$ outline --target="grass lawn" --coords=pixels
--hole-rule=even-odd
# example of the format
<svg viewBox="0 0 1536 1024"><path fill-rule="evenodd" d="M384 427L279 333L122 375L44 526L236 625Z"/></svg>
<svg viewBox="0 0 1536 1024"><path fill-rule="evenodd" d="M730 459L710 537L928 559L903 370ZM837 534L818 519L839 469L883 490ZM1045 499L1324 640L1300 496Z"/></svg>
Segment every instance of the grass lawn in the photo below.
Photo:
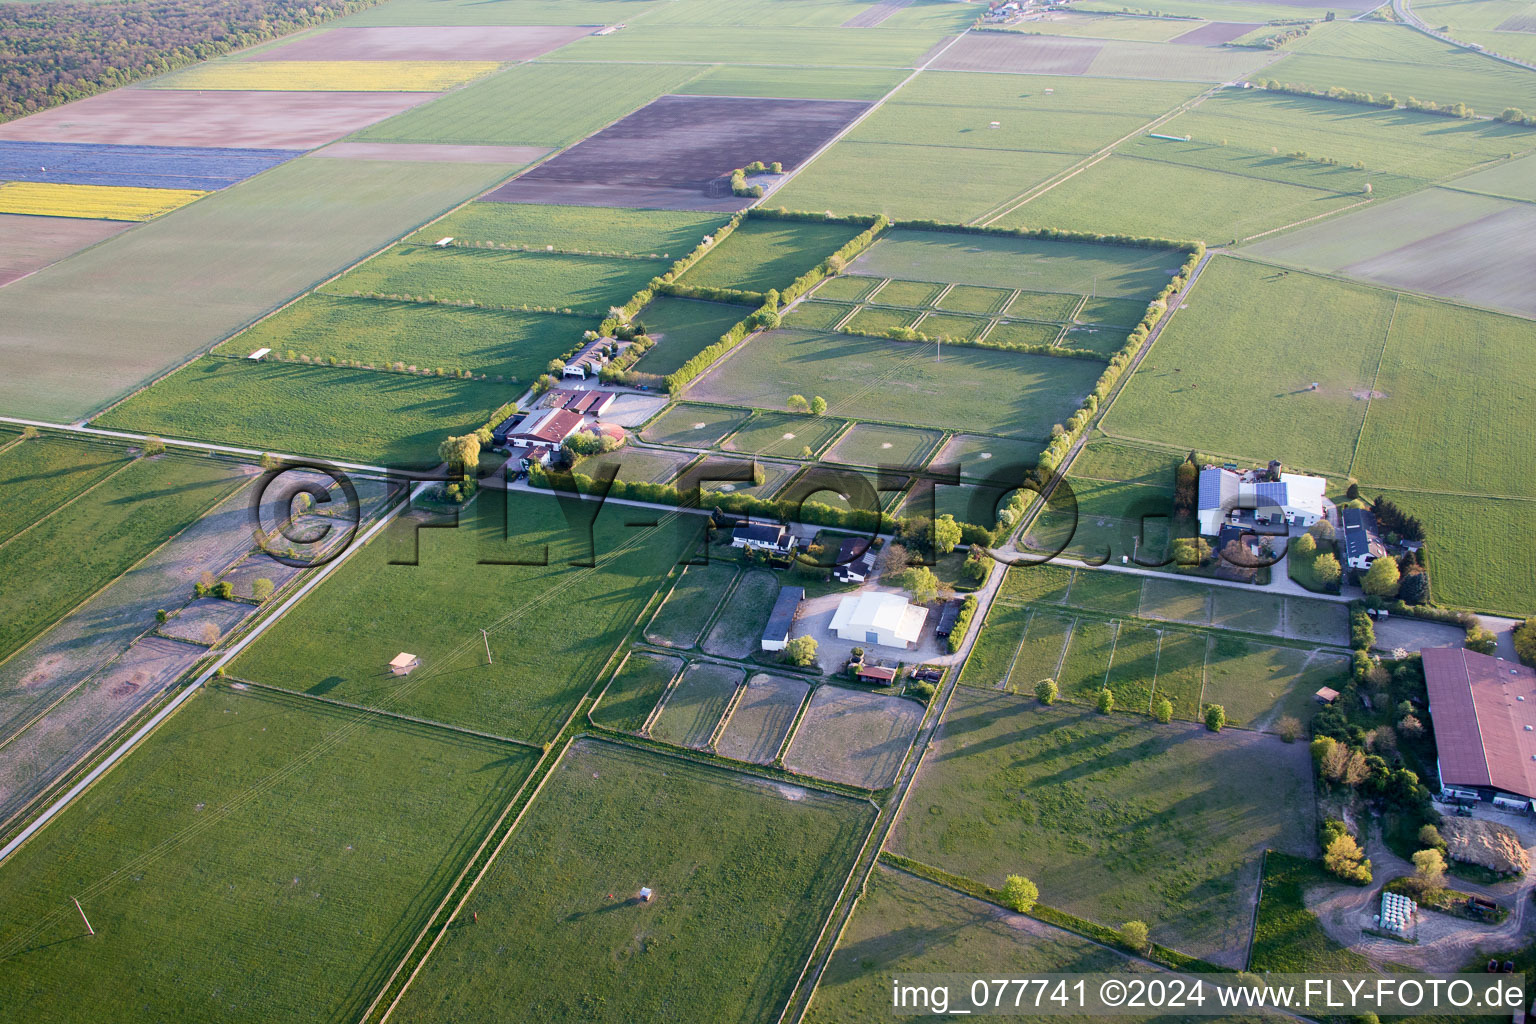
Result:
<svg viewBox="0 0 1536 1024"><path fill-rule="evenodd" d="M758 650L762 633L781 586L780 577L771 571L753 570L746 573L730 595L724 608L702 644L706 652L723 657L745 659Z"/></svg>
<svg viewBox="0 0 1536 1024"><path fill-rule="evenodd" d="M626 446L614 451L584 458L577 465L577 471L596 478L605 466L617 466L616 479L628 482L671 482L695 457L687 453Z"/></svg>
<svg viewBox="0 0 1536 1024"><path fill-rule="evenodd" d="M1039 445L1031 441L975 434L957 434L947 441L933 461L935 465L955 466L962 476L975 479L996 480L1001 484L1023 479L1027 472L1035 466L1039 453Z"/></svg>
<svg viewBox="0 0 1536 1024"><path fill-rule="evenodd" d="M850 269L863 274L982 286L995 289L1027 288L1031 291L1083 295L1096 288L1099 296L1149 299L1165 285L1186 259L1181 253L1088 242L1055 241L936 231L897 230L890 231L850 265ZM883 289L876 301L887 301Z"/></svg>
<svg viewBox="0 0 1536 1024"><path fill-rule="evenodd" d="M1059 292L1020 291L1006 308L1006 315L1027 320L1038 320L1059 323L1070 321L1081 300L1080 296ZM1100 302L1108 302L1113 300L1101 298Z"/></svg>
<svg viewBox="0 0 1536 1024"><path fill-rule="evenodd" d="M937 308L951 312L985 315L995 315L1001 313L1012 297L1012 291L1007 289L974 286L970 285L955 285L937 302Z"/></svg>
<svg viewBox="0 0 1536 1024"><path fill-rule="evenodd" d="M472 202L409 237L410 242L427 246L446 236L468 244L488 242L500 245L552 246L557 249L581 252L623 253L679 259L728 218L718 213L489 202Z"/></svg>
<svg viewBox="0 0 1536 1024"><path fill-rule="evenodd" d="M939 296L944 286L942 282L892 279L887 281L870 299L878 304L919 308L927 307Z"/></svg>
<svg viewBox="0 0 1536 1024"><path fill-rule="evenodd" d="M847 330L874 336L883 336L888 330L911 327L917 320L920 314L914 310L868 306L861 309L850 318L845 325Z"/></svg>
<svg viewBox="0 0 1536 1024"><path fill-rule="evenodd" d="M1158 630L1121 623L1116 635L1112 661L1105 685L1114 694L1115 709L1130 712L1149 713L1161 638Z"/></svg>
<svg viewBox="0 0 1536 1024"><path fill-rule="evenodd" d="M1308 652L1253 643L1239 638L1219 636L1214 640L1206 670L1204 700L1224 706L1229 724L1273 730L1280 716L1289 715L1304 723L1309 720L1317 705L1312 696L1323 683L1309 686L1315 674L1304 672L1310 660ZM1320 665L1336 670L1343 662L1322 656Z"/></svg>
<svg viewBox="0 0 1536 1024"><path fill-rule="evenodd" d="M1074 627L1057 680L1061 693L1065 698L1091 704L1105 685L1110 666L1110 660L1115 647L1119 623L1080 618ZM1136 711L1143 710L1128 700L1120 709Z"/></svg>
<svg viewBox="0 0 1536 1024"><path fill-rule="evenodd" d="M709 449L747 420L751 413L747 410L717 406L708 406L682 402L671 406L642 430L641 435L644 440L656 443Z"/></svg>
<svg viewBox="0 0 1536 1024"><path fill-rule="evenodd" d="M218 347L218 354L239 357L266 346L277 352L379 366L399 362L427 369L468 370L530 383L544 372L550 360L563 356L590 326L590 319L562 315L461 308L437 304L352 298L313 293Z"/></svg>
<svg viewBox="0 0 1536 1024"><path fill-rule="evenodd" d="M323 287L325 293L341 295L376 293L501 306L536 306L603 316L611 306L621 305L668 267L665 260L598 257L501 250L406 245L398 245Z"/></svg>
<svg viewBox="0 0 1536 1024"><path fill-rule="evenodd" d="M699 68L651 64L564 65L544 62L518 65L367 128L351 137L358 141L495 145L536 145L559 147L571 144L699 76ZM538 103L527 102L532 95L542 97Z"/></svg>
<svg viewBox="0 0 1536 1024"><path fill-rule="evenodd" d="M683 667L683 659L640 651L630 653L607 687L590 716L594 723L608 728L635 733L640 732L658 700L671 680Z"/></svg>
<svg viewBox="0 0 1536 1024"><path fill-rule="evenodd" d="M6 991L25 994L28 1021L51 1022L109 1019L128 1022L203 1015L216 1005L219 1020L256 1022L356 1020L490 823L532 766L535 751L352 712L293 697L217 686L199 694L145 743L0 868L0 893L8 910L0 934L0 975ZM87 941L71 897L78 895L97 933Z"/></svg>
<svg viewBox="0 0 1536 1024"><path fill-rule="evenodd" d="M1258 633L1279 633L1281 626L1284 598L1255 589L1243 590L1227 587L1213 587L1211 591L1212 605L1210 622L1214 625L1229 629Z"/></svg>
<svg viewBox="0 0 1536 1024"><path fill-rule="evenodd" d="M1055 343L1060 332L1060 327L1056 325L1031 322L1018 322L1005 321L997 323L986 335L987 346L1006 348L1051 345Z"/></svg>
<svg viewBox="0 0 1536 1024"><path fill-rule="evenodd" d="M668 695L650 731L652 738L668 743L698 749L706 748L712 735L736 691L744 679L743 669L706 662L697 662L688 666L681 679Z"/></svg>
<svg viewBox="0 0 1536 1024"><path fill-rule="evenodd" d="M81 492L129 462L127 450L76 442L67 438L46 436L19 441L0 451L0 545ZM13 437L2 438L4 442L15 441Z"/></svg>
<svg viewBox="0 0 1536 1024"><path fill-rule="evenodd" d="M992 607L966 661L959 681L962 685L986 689L1000 688L1007 678L1020 642L1033 613L1030 608L998 602Z"/></svg>
<svg viewBox="0 0 1536 1024"><path fill-rule="evenodd" d="M1243 239L1271 229L1334 211L1362 200L1364 196L1117 154L1101 161L1071 180L1069 186L1049 190L997 221L997 226L1014 227L1044 224L1074 230L1202 240L1214 245Z"/></svg>
<svg viewBox="0 0 1536 1024"><path fill-rule="evenodd" d="M669 647L688 648L695 646L701 637L711 615L737 574L737 569L731 564L688 565L645 630L645 637L650 642Z"/></svg>
<svg viewBox="0 0 1536 1024"><path fill-rule="evenodd" d="M1373 966L1365 957L1341 945L1329 937L1314 914L1305 908L1305 889L1337 880L1325 872L1319 862L1290 854L1272 853L1267 855L1249 966L1254 971L1302 972L1311 971L1368 971Z"/></svg>
<svg viewBox="0 0 1536 1024"><path fill-rule="evenodd" d="M1155 686L1155 696L1166 698L1173 704L1175 718L1193 721L1200 717L1209 638L1205 635L1165 630L1159 652L1158 669Z"/></svg>
<svg viewBox="0 0 1536 1024"><path fill-rule="evenodd" d="M873 808L860 801L785 786L605 743L582 741L569 748L463 912L479 914L478 927L455 927L425 964L396 1012L401 1021L441 1021L445 1015L467 1022L628 1022L647 1018L659 993L668 993L668 1018L677 1021L738 1021L768 1024L776 1020L871 822ZM657 894L649 905L634 898L642 885Z"/></svg>
<svg viewBox="0 0 1536 1024"><path fill-rule="evenodd" d="M1212 588L1203 584L1183 581L1175 578L1164 579L1147 578L1144 583L1142 600L1139 613L1142 617L1201 624L1207 624L1211 621L1210 606Z"/></svg>
<svg viewBox="0 0 1536 1024"><path fill-rule="evenodd" d="M80 498L0 546L0 577L7 581L0 593L0 658L8 657L44 629L190 524L231 491L241 476L238 466L202 458L163 455L134 461Z"/></svg>
<svg viewBox="0 0 1536 1024"><path fill-rule="evenodd" d="M1346 474L1367 411L1365 396L1372 388L1395 305L1393 293L1220 256L1207 265L1182 311L1170 323L1102 423L1110 435L1166 442L1219 455L1279 460L1315 472ZM1246 368L1242 375L1229 372L1238 361Z"/></svg>
<svg viewBox="0 0 1536 1024"><path fill-rule="evenodd" d="M843 434L825 455L825 461L856 465L905 467L921 465L942 439L943 432L935 430L919 430L868 423L856 423Z"/></svg>
<svg viewBox="0 0 1536 1024"><path fill-rule="evenodd" d="M642 356L635 368L640 371L664 376L677 370L706 347L715 343L737 323L751 314L752 309L735 305L691 300L667 296L658 296L643 309L638 317L657 344Z"/></svg>
<svg viewBox="0 0 1536 1024"><path fill-rule="evenodd" d="M759 412L725 442L725 447L733 451L762 456L801 456L808 446L814 455L845 425L843 420L832 417L819 417L803 414L771 412Z"/></svg>
<svg viewBox="0 0 1536 1024"><path fill-rule="evenodd" d="M724 756L752 763L769 763L776 757L809 690L808 684L800 679L757 673L748 680L746 689L717 741L717 751Z"/></svg>
<svg viewBox="0 0 1536 1024"><path fill-rule="evenodd" d="M963 341L975 340L988 325L989 321L980 317L935 313L928 313L917 326L919 332L929 337L940 338L951 338Z"/></svg>
<svg viewBox="0 0 1536 1024"><path fill-rule="evenodd" d="M1337 603L1289 597L1286 601L1286 632L1293 637L1337 645L1348 645L1348 613L1345 607Z"/></svg>
<svg viewBox="0 0 1536 1024"><path fill-rule="evenodd" d="M477 429L501 405L515 397L515 388L492 382L329 367L203 357L95 420L93 425L284 452L318 455L373 465L433 465L442 437Z"/></svg>
<svg viewBox="0 0 1536 1024"><path fill-rule="evenodd" d="M798 304L783 315L782 322L787 325L798 329L824 331L830 331L847 316L854 307L849 303L821 301L805 301Z"/></svg>
<svg viewBox="0 0 1536 1024"><path fill-rule="evenodd" d="M1102 613L1116 615L1137 616L1139 609L1143 578L1135 575L1077 569L1066 604Z"/></svg>
<svg viewBox="0 0 1536 1024"><path fill-rule="evenodd" d="M1038 602L1065 603L1069 590L1074 584L1074 569L1048 564L1015 566L1008 569L998 595L1000 601L1015 603Z"/></svg>
<svg viewBox="0 0 1536 1024"><path fill-rule="evenodd" d="M1248 939L1249 913L1262 848L1310 847L1313 837L1310 757L1305 746L1234 731L1211 735L1194 725L1159 726L1142 717L1109 715L1071 706L1043 707L1032 698L966 690L956 691L935 746L919 774L890 845L896 852L996 887L1011 873L1022 873L1040 885L1041 901L1114 928L1127 919L1144 920L1156 941L1228 964L1240 964Z"/></svg>
<svg viewBox="0 0 1536 1024"><path fill-rule="evenodd" d="M1074 630L1074 620L1068 617L1051 613L1047 609L1038 607L1033 610L1028 627L1016 652L1004 688L1013 693L1033 695L1035 686L1044 679L1055 679L1060 674L1068 642Z"/></svg>
<svg viewBox="0 0 1536 1024"><path fill-rule="evenodd" d="M882 279L870 277L844 274L825 279L812 293L817 300L856 302L865 299L873 288Z"/></svg>
<svg viewBox="0 0 1536 1024"><path fill-rule="evenodd" d="M679 282L687 285L757 291L785 288L801 275L820 263L862 230L859 226L830 223L749 219L743 221L737 228L683 275Z"/></svg>
<svg viewBox="0 0 1536 1024"><path fill-rule="evenodd" d="M585 523L569 524L553 496L517 494L507 496L504 520L491 491L483 491L458 529L415 529L409 521L369 544L236 660L231 675L535 742L550 740L596 678L664 576L697 535L696 517L667 518L656 528L627 527L630 513L616 509L600 512L588 531ZM401 649L419 654L423 665L408 677L391 677L382 668ZM486 665L480 629L489 629L493 663ZM596 562L591 569L569 563Z"/></svg>
<svg viewBox="0 0 1536 1024"><path fill-rule="evenodd" d="M1083 323L1124 328L1128 330L1140 323L1147 311L1147 303L1133 299L1108 298L1100 296L1087 298L1074 318Z"/></svg>
<svg viewBox="0 0 1536 1024"><path fill-rule="evenodd" d="M890 980L924 972L975 972L981 964L1007 964L1013 973L1119 972L1133 967L1122 955L1067 933L883 865L873 873L852 920L820 980L805 1024L843 1024L880 1021L892 1017Z"/></svg>
<svg viewBox="0 0 1536 1024"><path fill-rule="evenodd" d="M692 385L691 398L734 405L781 409L791 393L825 396L831 414L864 419L898 420L913 426L991 432L1031 439L1045 438L1051 426L1071 412L1092 388L1103 367L1092 362L966 347L950 347L936 360L934 345L781 330L758 335Z"/></svg>

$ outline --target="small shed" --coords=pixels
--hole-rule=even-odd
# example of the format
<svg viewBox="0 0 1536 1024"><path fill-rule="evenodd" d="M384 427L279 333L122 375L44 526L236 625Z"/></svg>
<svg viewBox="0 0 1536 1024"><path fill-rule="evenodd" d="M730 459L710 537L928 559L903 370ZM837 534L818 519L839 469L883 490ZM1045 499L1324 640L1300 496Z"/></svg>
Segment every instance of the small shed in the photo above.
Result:
<svg viewBox="0 0 1536 1024"><path fill-rule="evenodd" d="M255 361L262 361L272 350L268 347L263 347L255 350L248 355L248 360Z"/></svg>
<svg viewBox="0 0 1536 1024"><path fill-rule="evenodd" d="M649 887L642 887L639 892L639 897L641 901L649 902L653 896L653 890Z"/></svg>
<svg viewBox="0 0 1536 1024"><path fill-rule="evenodd" d="M421 664L418 656L407 652L401 652L390 661L389 667L392 674L398 676L407 676Z"/></svg>
<svg viewBox="0 0 1536 1024"><path fill-rule="evenodd" d="M1325 686L1316 691L1315 698L1319 703L1326 705L1330 705L1334 703L1340 695L1339 691L1333 688Z"/></svg>
<svg viewBox="0 0 1536 1024"><path fill-rule="evenodd" d="M896 669L891 667L877 666L866 666L860 665L855 672L855 676L858 681L866 683L882 685L890 685L894 683L896 675Z"/></svg>
<svg viewBox="0 0 1536 1024"><path fill-rule="evenodd" d="M454 241L454 236L450 236L439 239L434 243L434 247L441 248L448 248Z"/></svg>

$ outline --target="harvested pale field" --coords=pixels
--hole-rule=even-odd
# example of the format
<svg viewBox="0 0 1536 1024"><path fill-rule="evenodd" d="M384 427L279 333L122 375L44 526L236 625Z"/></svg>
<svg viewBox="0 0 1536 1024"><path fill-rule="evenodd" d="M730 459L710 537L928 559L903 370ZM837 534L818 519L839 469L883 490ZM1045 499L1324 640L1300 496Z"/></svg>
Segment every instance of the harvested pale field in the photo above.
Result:
<svg viewBox="0 0 1536 1024"><path fill-rule="evenodd" d="M721 613L703 643L704 651L721 657L746 659L759 650L762 634L781 587L780 577L770 571L754 570L746 573L729 596Z"/></svg>
<svg viewBox="0 0 1536 1024"><path fill-rule="evenodd" d="M1508 162L1495 167L1459 178L1446 185L1450 188L1536 202L1536 156L1529 156Z"/></svg>
<svg viewBox="0 0 1536 1024"><path fill-rule="evenodd" d="M505 165L509 168L520 167L540 159L551 150L543 147L526 146L452 145L370 142L337 142L314 152L317 157L358 160L401 161L424 163L465 163Z"/></svg>
<svg viewBox="0 0 1536 1024"><path fill-rule="evenodd" d="M508 62L532 59L594 31L588 26L346 26L331 29L241 58L247 61L477 61Z"/></svg>
<svg viewBox="0 0 1536 1024"><path fill-rule="evenodd" d="M4 215L0 217L0 287L8 284L53 264L78 251L102 241L128 228L126 222L40 216Z"/></svg>
<svg viewBox="0 0 1536 1024"><path fill-rule="evenodd" d="M192 190L64 184L41 182L0 182L0 214L11 214L135 222L148 220L199 199L208 193Z"/></svg>
<svg viewBox="0 0 1536 1024"><path fill-rule="evenodd" d="M986 33L968 35L945 52L933 65L938 70L1032 74L1087 75L1116 78L1221 82L1246 76L1276 59L1276 54L1241 49L1128 40L1110 40L1061 36L1044 36Z"/></svg>
<svg viewBox="0 0 1536 1024"><path fill-rule="evenodd" d="M801 680L757 672L748 680L746 689L717 742L717 752L724 756L751 763L764 764L772 762L778 753L809 688L807 683Z"/></svg>
<svg viewBox="0 0 1536 1024"><path fill-rule="evenodd" d="M307 149L319 146L431 99L433 94L417 92L308 93L296 92L202 92L178 90L116 89L0 125L0 139L48 142L76 142L139 145L224 147L270 149Z"/></svg>
<svg viewBox="0 0 1536 1024"><path fill-rule="evenodd" d="M649 730L650 737L663 742L704 750L745 676L741 668L697 661L686 668L681 678L669 691Z"/></svg>
<svg viewBox="0 0 1536 1024"><path fill-rule="evenodd" d="M253 605L210 597L195 600L185 606L158 629L161 634L169 638L208 646L221 639L257 609Z"/></svg>
<svg viewBox="0 0 1536 1024"><path fill-rule="evenodd" d="M1536 292L1529 284L1536 276L1536 205L1445 189L1431 189L1255 245L1253 254L1291 265L1341 274L1389 286L1417 291L1536 318Z"/></svg>
<svg viewBox="0 0 1536 1024"><path fill-rule="evenodd" d="M443 92L498 69L496 61L351 61L280 61L258 62L227 61L202 63L153 81L149 87L170 90L320 92Z"/></svg>
<svg viewBox="0 0 1536 1024"><path fill-rule="evenodd" d="M825 684L817 688L783 762L791 770L867 789L880 789L892 784L924 715L923 705L906 698Z"/></svg>
<svg viewBox="0 0 1536 1024"><path fill-rule="evenodd" d="M481 165L396 163L301 159L290 162L167 216L112 238L72 259L0 289L0 365L0 412L67 422L87 415L224 338L346 266L501 178L501 169Z"/></svg>

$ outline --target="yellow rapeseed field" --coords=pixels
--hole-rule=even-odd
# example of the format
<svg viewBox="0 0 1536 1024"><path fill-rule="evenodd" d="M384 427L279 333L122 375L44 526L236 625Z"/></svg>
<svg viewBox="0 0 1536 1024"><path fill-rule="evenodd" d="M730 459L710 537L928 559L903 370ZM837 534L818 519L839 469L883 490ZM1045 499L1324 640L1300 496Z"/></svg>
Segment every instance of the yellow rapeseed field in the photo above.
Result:
<svg viewBox="0 0 1536 1024"><path fill-rule="evenodd" d="M198 65L164 80L164 87L185 90L331 91L439 91L451 88L495 70L501 65L493 61L228 61Z"/></svg>
<svg viewBox="0 0 1536 1024"><path fill-rule="evenodd" d="M144 221L184 205L208 193L204 191L131 187L21 182L0 182L0 213L128 221Z"/></svg>

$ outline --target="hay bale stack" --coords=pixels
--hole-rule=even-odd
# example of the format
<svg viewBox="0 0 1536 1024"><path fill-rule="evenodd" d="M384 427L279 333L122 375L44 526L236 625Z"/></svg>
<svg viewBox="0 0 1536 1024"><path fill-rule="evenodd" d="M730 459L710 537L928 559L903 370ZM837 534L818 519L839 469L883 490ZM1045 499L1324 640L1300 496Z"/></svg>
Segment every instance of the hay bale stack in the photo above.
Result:
<svg viewBox="0 0 1536 1024"><path fill-rule="evenodd" d="M1521 874L1529 869L1530 863L1528 855L1515 832L1506 826L1497 823L1467 818L1447 818L1439 828L1446 843L1448 856L1455 860L1481 866L1502 874Z"/></svg>

